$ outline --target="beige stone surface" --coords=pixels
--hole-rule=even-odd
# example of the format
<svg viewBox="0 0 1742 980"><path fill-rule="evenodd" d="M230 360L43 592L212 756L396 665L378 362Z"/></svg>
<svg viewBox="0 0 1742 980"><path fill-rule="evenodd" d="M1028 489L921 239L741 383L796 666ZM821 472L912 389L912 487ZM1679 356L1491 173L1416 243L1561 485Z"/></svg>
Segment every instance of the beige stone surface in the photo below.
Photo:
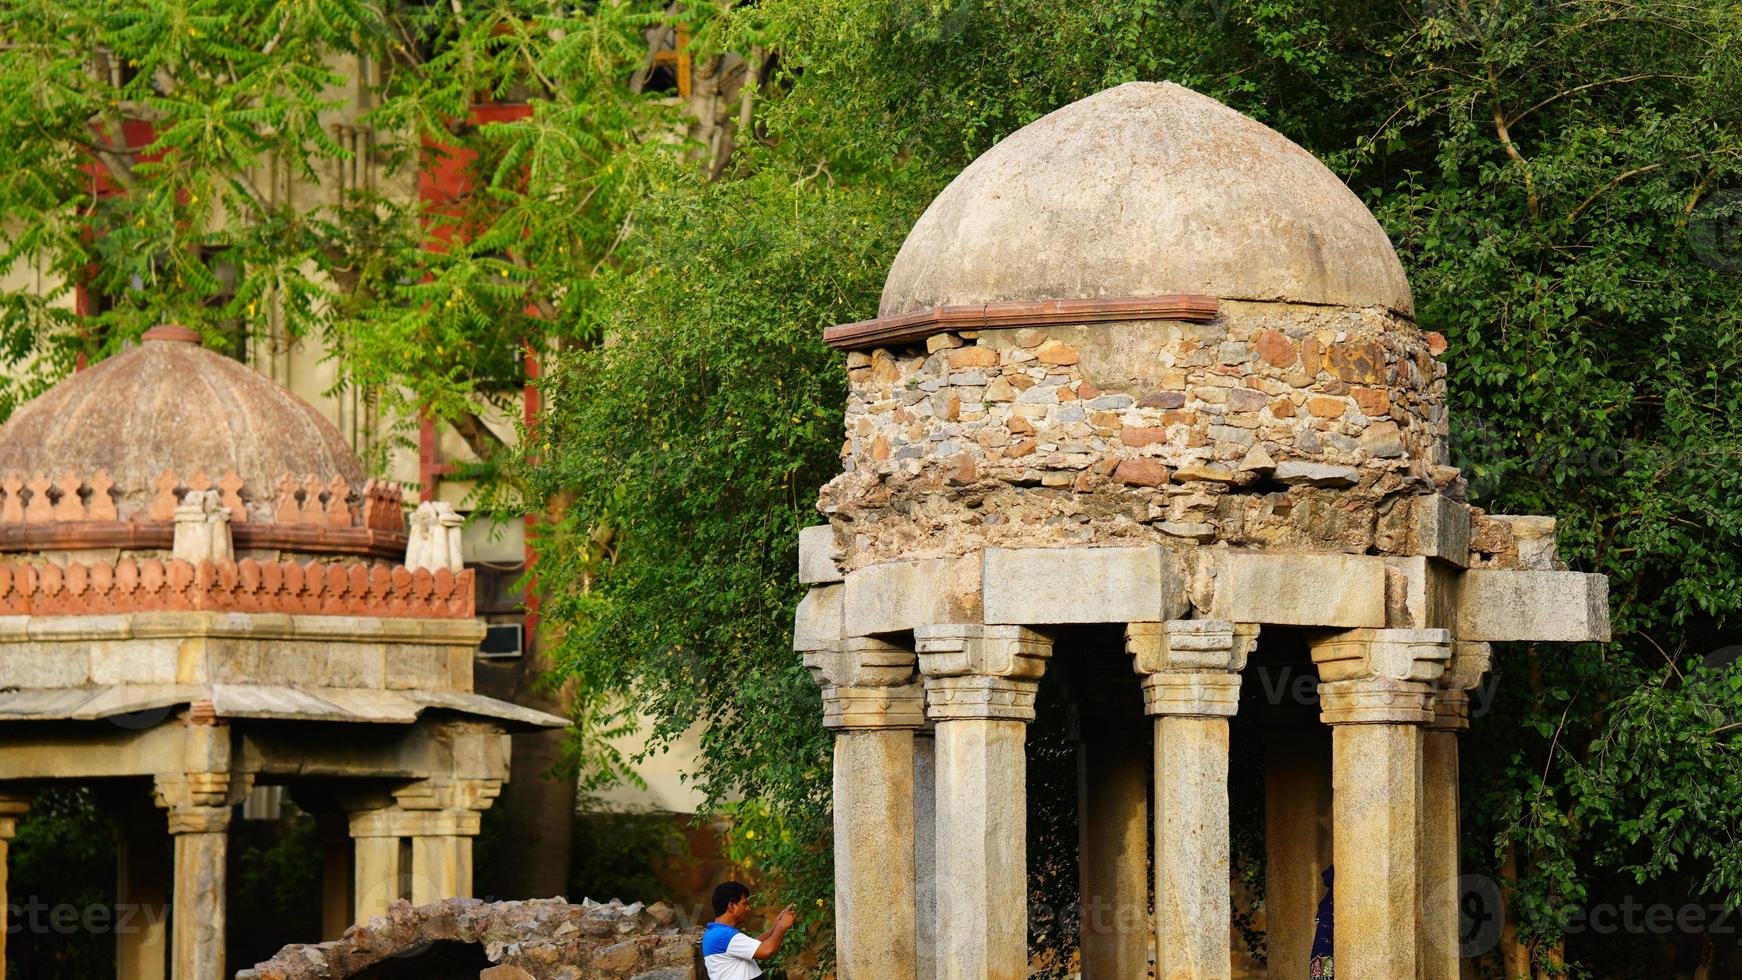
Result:
<svg viewBox="0 0 1742 980"><path fill-rule="evenodd" d="M1420 946L1420 980L1460 980L1462 974L1459 895L1459 734L1430 728L1422 733L1422 795L1419 882L1421 897L1421 914L1418 939Z"/></svg>
<svg viewBox="0 0 1742 980"><path fill-rule="evenodd" d="M1333 889L1336 914L1334 958L1339 975L1360 978L1408 978L1416 976L1419 903L1417 858L1421 796L1421 734L1415 725L1351 724L1335 726L1332 735L1333 826L1335 877Z"/></svg>
<svg viewBox="0 0 1742 980"><path fill-rule="evenodd" d="M843 584L811 587L800 601L795 616L793 647L794 651L824 651L838 648L846 637L844 616L846 588Z"/></svg>
<svg viewBox="0 0 1742 980"><path fill-rule="evenodd" d="M836 561L833 527L825 524L801 529L799 535L799 555L798 578L800 583L810 585L842 582L844 576Z"/></svg>
<svg viewBox="0 0 1742 980"><path fill-rule="evenodd" d="M1228 790L1228 732L1226 719L1166 716L1155 718L1155 900L1158 957L1157 980L1227 980L1231 972L1229 949L1231 921Z"/></svg>
<svg viewBox="0 0 1742 980"><path fill-rule="evenodd" d="M225 980L226 903L225 898L227 833L221 828L213 832L181 833L174 837L174 876L171 980Z"/></svg>
<svg viewBox="0 0 1742 980"><path fill-rule="evenodd" d="M1608 608L1608 582L1605 575L1574 572L1471 569L1460 579L1457 618L1459 639L1478 641L1523 641L1556 642L1609 641L1610 635Z"/></svg>
<svg viewBox="0 0 1742 980"><path fill-rule="evenodd" d="M936 727L936 955L938 980L1023 980L1027 977L1026 792L1025 724L1019 720L975 719L940 721Z"/></svg>
<svg viewBox="0 0 1742 980"><path fill-rule="evenodd" d="M980 563L977 555L970 559L933 559L883 563L860 568L847 575L845 582L844 632L850 636L873 636L910 631L923 624L976 622L980 617Z"/></svg>
<svg viewBox="0 0 1742 980"><path fill-rule="evenodd" d="M1080 884L1083 909L1080 936L1083 980L1115 980L1143 976L1148 972L1152 933L1149 915L1149 786L1153 770L1143 731L1085 727L1080 754L1078 791Z"/></svg>
<svg viewBox="0 0 1742 980"><path fill-rule="evenodd" d="M1324 891L1320 875L1332 863L1330 738L1328 731L1315 723L1308 726L1281 726L1269 729L1264 734L1266 847L1265 894L1265 922L1269 964L1275 969L1288 968L1292 976L1304 976L1310 959L1317 907Z"/></svg>
<svg viewBox="0 0 1742 980"><path fill-rule="evenodd" d="M1378 627L1386 624L1385 559L1369 556L1334 554L1278 554L1247 552L1226 552L1216 556L1212 618L1245 623L1337 627Z"/></svg>
<svg viewBox="0 0 1742 980"><path fill-rule="evenodd" d="M1157 545L1138 547L987 549L984 554L984 614L986 623L1038 625L1084 623L1114 623L1173 619L1185 612L1188 575L1183 563L1174 552Z"/></svg>
<svg viewBox="0 0 1742 980"><path fill-rule="evenodd" d="M885 317L934 306L1017 300L1199 293L1234 299L1287 300L1354 307L1383 306L1409 315L1413 309L1407 280L1383 230L1356 196L1322 163L1281 135L1213 100L1171 83L1132 82L1075 102L1015 132L968 166L918 219L891 268L880 311Z"/></svg>
<svg viewBox="0 0 1742 980"><path fill-rule="evenodd" d="M841 980L917 980L915 796L914 736L911 731L839 731L834 740L834 816L837 967Z"/></svg>

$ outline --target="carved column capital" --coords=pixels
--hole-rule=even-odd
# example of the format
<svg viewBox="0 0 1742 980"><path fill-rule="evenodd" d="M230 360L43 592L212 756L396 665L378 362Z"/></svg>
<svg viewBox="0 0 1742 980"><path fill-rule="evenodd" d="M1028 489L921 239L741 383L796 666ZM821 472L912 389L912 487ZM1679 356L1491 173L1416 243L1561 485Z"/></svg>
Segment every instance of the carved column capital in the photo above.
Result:
<svg viewBox="0 0 1742 980"><path fill-rule="evenodd" d="M1433 684L1441 677L1452 654L1452 639L1449 631L1441 629L1395 629L1361 628L1327 634L1311 642L1311 653L1322 683L1371 679Z"/></svg>
<svg viewBox="0 0 1742 980"><path fill-rule="evenodd" d="M1369 677L1360 679L1323 682L1318 686L1321 722L1330 725L1367 724L1401 724L1424 725L1433 720L1431 685L1424 682Z"/></svg>
<svg viewBox="0 0 1742 980"><path fill-rule="evenodd" d="M32 797L28 794L0 792L0 845L16 836L17 822L29 811Z"/></svg>
<svg viewBox="0 0 1742 980"><path fill-rule="evenodd" d="M938 624L915 629L919 668L928 680L932 678L981 675L1012 680L1033 681L1041 677L1052 650L1052 639L1020 625Z"/></svg>
<svg viewBox="0 0 1742 980"><path fill-rule="evenodd" d="M1035 719L1036 682L988 675L962 675L926 678L925 689L928 717L934 721L973 720L1014 720L1026 722Z"/></svg>
<svg viewBox="0 0 1742 980"><path fill-rule="evenodd" d="M869 637L851 637L830 648L808 650L803 661L822 690L825 729L876 730L922 727L925 723L923 690L915 675L916 656L910 648Z"/></svg>
<svg viewBox="0 0 1742 980"><path fill-rule="evenodd" d="M966 720L1033 720L1037 682L1052 651L1052 639L1025 627L1010 625L942 624L919 627L915 632L919 667L924 677L928 716L935 721Z"/></svg>
<svg viewBox="0 0 1742 980"><path fill-rule="evenodd" d="M1174 620L1163 622L1133 622L1126 625L1126 651L1133 656L1133 667L1136 673L1146 675L1162 672L1237 672L1244 669L1248 657L1257 640L1260 625L1214 620Z"/></svg>
<svg viewBox="0 0 1742 980"><path fill-rule="evenodd" d="M1459 733L1469 730L1469 699L1467 694L1460 690L1442 690L1435 691L1432 703L1433 719L1427 725L1432 730Z"/></svg>
<svg viewBox="0 0 1742 980"><path fill-rule="evenodd" d="M234 774L227 772L158 773L154 778L153 793L156 805L168 811L168 832L173 835L192 833L220 833L227 830L232 814L232 808L245 798L253 785L253 774Z"/></svg>
<svg viewBox="0 0 1742 980"><path fill-rule="evenodd" d="M1234 672L1159 672L1145 676L1142 681L1146 715L1159 716L1216 718L1233 716L1237 713L1242 677Z"/></svg>
<svg viewBox="0 0 1742 980"><path fill-rule="evenodd" d="M1455 641L1452 645L1451 654L1444 673L1439 680L1439 686L1442 690L1467 692L1476 688L1492 666L1492 651L1490 643L1477 641Z"/></svg>

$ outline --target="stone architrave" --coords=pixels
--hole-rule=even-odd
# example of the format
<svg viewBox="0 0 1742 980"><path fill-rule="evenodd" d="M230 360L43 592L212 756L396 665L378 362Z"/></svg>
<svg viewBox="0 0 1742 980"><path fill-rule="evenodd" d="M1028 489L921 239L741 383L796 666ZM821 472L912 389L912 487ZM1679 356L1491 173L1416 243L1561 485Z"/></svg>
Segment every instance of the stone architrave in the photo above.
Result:
<svg viewBox="0 0 1742 980"><path fill-rule="evenodd" d="M1358 629L1332 634L1312 643L1312 658L1319 667L1321 720L1332 726L1333 850L1335 870L1333 896L1338 918L1334 955L1339 970L1355 977L1415 977L1417 971L1421 892L1418 869L1422 799L1422 726L1432 721L1432 691L1451 656L1451 633L1435 629Z"/></svg>
<svg viewBox="0 0 1742 980"><path fill-rule="evenodd" d="M1469 692L1478 686L1491 665L1491 650L1487 642L1455 641L1448 667L1436 686L1433 701L1434 717L1423 732L1423 773L1420 878L1422 893L1420 932L1421 958L1419 980L1458 980L1461 975L1459 891L1459 736L1469 728Z"/></svg>
<svg viewBox="0 0 1742 980"><path fill-rule="evenodd" d="M1257 637L1258 626L1211 620L1128 623L1126 641L1135 671L1142 676L1146 712L1154 718L1154 854L1157 980L1226 980L1232 970L1227 945L1231 922L1228 778L1228 717L1237 712L1242 669Z"/></svg>
<svg viewBox="0 0 1742 980"><path fill-rule="evenodd" d="M1020 980L1027 976L1026 724L1033 719L1036 683L1052 650L1050 638L1015 625L931 625L915 630L920 671L924 675L928 717L935 723L936 813L936 974L939 980Z"/></svg>
<svg viewBox="0 0 1742 980"><path fill-rule="evenodd" d="M823 690L826 727L835 733L833 781L836 885L837 967L841 980L918 980L918 950L914 731L924 725L923 691L914 675L915 655L911 649L873 638L853 636L832 648L807 650L804 661Z"/></svg>

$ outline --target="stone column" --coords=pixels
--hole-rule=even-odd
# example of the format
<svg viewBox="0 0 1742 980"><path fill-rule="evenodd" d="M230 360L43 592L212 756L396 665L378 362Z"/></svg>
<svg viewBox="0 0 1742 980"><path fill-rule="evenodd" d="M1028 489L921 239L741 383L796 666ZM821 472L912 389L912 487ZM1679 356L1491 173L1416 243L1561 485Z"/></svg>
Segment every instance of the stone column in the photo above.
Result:
<svg viewBox="0 0 1742 980"><path fill-rule="evenodd" d="M836 885L837 969L842 980L918 980L914 731L924 725L923 691L914 674L915 654L905 647L872 638L847 638L837 649L808 651L805 662L823 688L824 726L834 733L833 796Z"/></svg>
<svg viewBox="0 0 1742 980"><path fill-rule="evenodd" d="M121 980L165 980L168 962L167 937L169 891L168 882L172 865L167 838L159 825L144 826L130 823L122 825L118 834L117 915L117 977Z"/></svg>
<svg viewBox="0 0 1742 980"><path fill-rule="evenodd" d="M1226 980L1231 974L1230 934L1231 922L1227 720L1239 707L1240 674L1257 636L1257 626L1210 620L1128 624L1127 647L1142 678L1146 713L1154 717L1154 844L1157 980Z"/></svg>
<svg viewBox="0 0 1742 980"><path fill-rule="evenodd" d="M383 796L350 799L349 835L355 840L353 890L357 922L385 913L392 902L405 895L416 906L454 897L470 897L472 889L472 839L479 833L482 813L500 793L502 779L431 777L393 790L391 803Z"/></svg>
<svg viewBox="0 0 1742 980"><path fill-rule="evenodd" d="M1434 717L1423 732L1423 776L1419 872L1422 891L1420 926L1420 980L1459 980L1461 974L1459 889L1460 857L1459 736L1469 728L1469 691L1478 685L1492 662L1488 643L1456 642L1450 662L1435 691L1433 702Z"/></svg>
<svg viewBox="0 0 1742 980"><path fill-rule="evenodd" d="M1310 962L1316 911L1323 892L1322 871L1331 864L1331 782L1329 733L1319 722L1314 709L1304 725L1287 722L1264 728L1266 874L1264 900L1268 962L1277 975L1304 975Z"/></svg>
<svg viewBox="0 0 1742 980"><path fill-rule="evenodd" d="M7 974L6 965L6 937L12 924L6 920L10 899L8 890L9 842L16 834L18 821L29 809L29 797L22 795L0 794L0 980L5 980Z"/></svg>
<svg viewBox="0 0 1742 980"><path fill-rule="evenodd" d="M1312 656L1320 671L1321 720L1332 727L1334 899L1336 914L1334 956L1338 971L1356 977L1415 977L1417 972L1420 895L1418 859L1422 778L1421 727L1432 720L1431 690L1450 656L1450 634L1443 629L1357 629L1332 634L1313 643Z"/></svg>
<svg viewBox="0 0 1742 980"><path fill-rule="evenodd" d="M155 789L160 806L168 810L168 830L173 840L173 904L170 922L172 940L170 973L172 980L221 980L225 979L227 834L233 808L248 791L247 779L232 779L228 772L194 772L156 776ZM217 737L208 735L198 740L215 743ZM223 728L205 727L205 731L223 733ZM190 733L202 731L190 725Z"/></svg>
<svg viewBox="0 0 1742 980"><path fill-rule="evenodd" d="M1036 684L1051 650L1050 639L1020 626L940 625L916 629L920 669L924 676L928 715L936 725L937 976L942 980L1023 980L1027 975L1026 724L1033 719Z"/></svg>
<svg viewBox="0 0 1742 980"><path fill-rule="evenodd" d="M936 813L935 800L936 774L935 733L930 727L914 732L913 808L914 812L916 885L915 896L916 967L918 980L937 980L936 922L937 916L936 837Z"/></svg>
<svg viewBox="0 0 1742 980"><path fill-rule="evenodd" d="M1119 980L1147 975L1153 934L1149 916L1150 792L1151 773L1150 724L1143 714L1141 695L1125 665L1109 657L1073 664L1071 685L1079 689L1077 778L1079 883L1082 905L1078 935L1083 980Z"/></svg>

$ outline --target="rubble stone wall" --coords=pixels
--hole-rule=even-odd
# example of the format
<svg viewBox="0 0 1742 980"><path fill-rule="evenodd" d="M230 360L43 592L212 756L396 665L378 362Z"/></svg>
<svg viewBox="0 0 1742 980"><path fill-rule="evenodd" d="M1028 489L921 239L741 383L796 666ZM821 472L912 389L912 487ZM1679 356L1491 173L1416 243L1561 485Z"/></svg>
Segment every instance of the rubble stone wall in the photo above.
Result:
<svg viewBox="0 0 1742 980"><path fill-rule="evenodd" d="M1360 552L1377 549L1378 519L1393 497L1439 493L1462 499L1463 485L1448 459L1442 339L1385 310L1224 301L1220 316L1208 323L1153 321L934 335L922 346L851 353L843 473L822 490L822 509L835 518L849 568L900 558L953 556L983 545L1030 546L1170 538L1248 546Z"/></svg>
<svg viewBox="0 0 1742 980"><path fill-rule="evenodd" d="M487 903L475 899L456 898L416 908L400 900L386 914L350 928L341 939L325 943L287 946L268 961L237 973L236 980L342 980L394 959L402 959L415 976L414 958L436 942L478 943L491 965L479 973L485 980L696 980L694 959L701 933L700 927L680 928L674 911L663 904L571 903L558 899Z"/></svg>

